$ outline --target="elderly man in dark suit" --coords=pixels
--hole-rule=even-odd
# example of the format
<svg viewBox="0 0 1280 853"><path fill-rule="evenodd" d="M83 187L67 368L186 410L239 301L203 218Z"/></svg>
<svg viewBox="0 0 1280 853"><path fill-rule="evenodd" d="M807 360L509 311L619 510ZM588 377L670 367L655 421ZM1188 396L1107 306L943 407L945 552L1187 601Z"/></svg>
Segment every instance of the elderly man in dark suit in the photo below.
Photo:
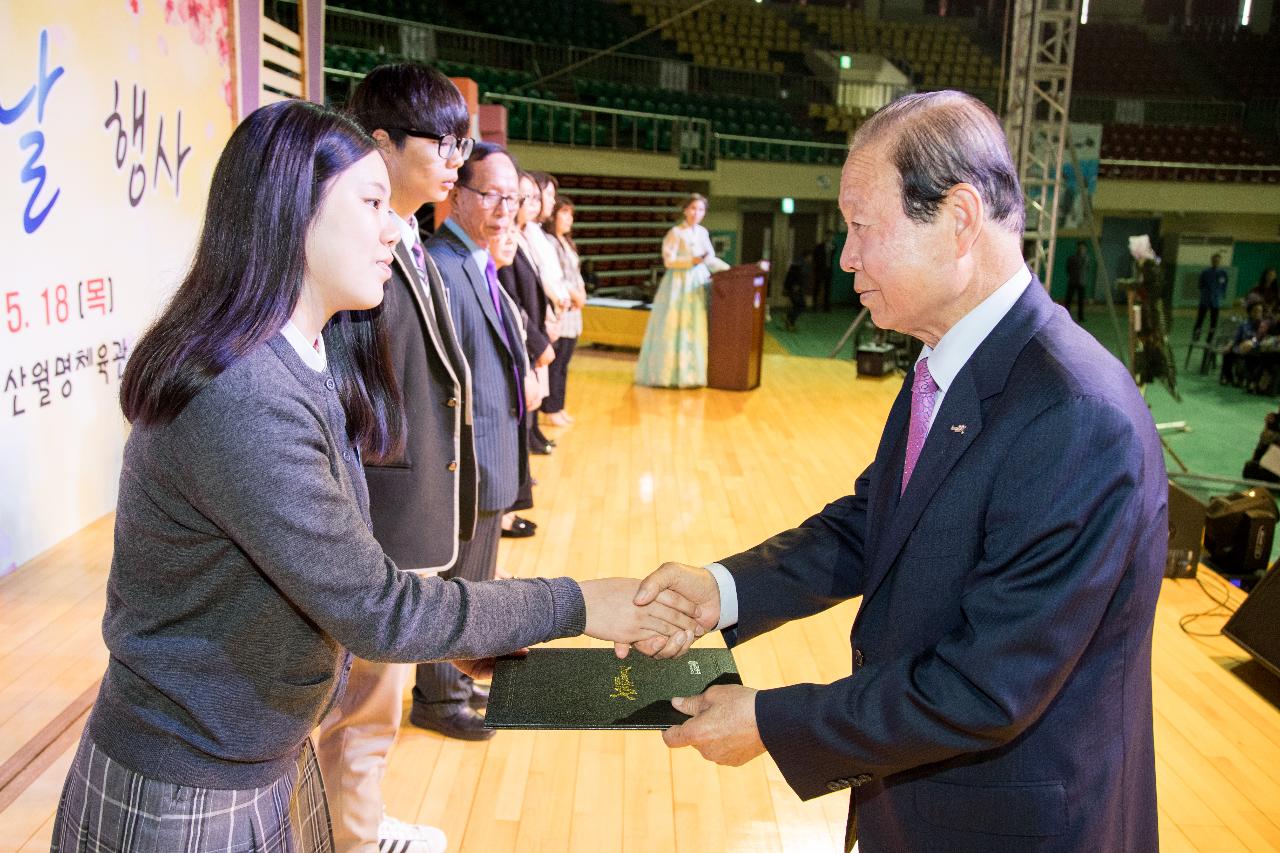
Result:
<svg viewBox="0 0 1280 853"><path fill-rule="evenodd" d="M857 132L843 172L839 203L850 227L842 258L877 326L908 332L926 343L890 413L875 459L853 490L794 529L703 569L668 563L644 581L637 602L672 587L703 603L703 627L720 627L731 645L859 595L863 599L851 633L852 674L829 685L801 684L766 691L726 685L674 703L693 718L663 735L670 747L693 745L709 760L737 766L767 750L802 799L852 787L847 848L858 838L863 853L890 851L1073 853L1077 851L1152 851L1158 849L1150 663L1152 626L1167 545L1167 486L1162 452L1149 412L1123 367L1053 303L1021 261L1023 202L999 121L982 103L957 91L909 95L882 109ZM661 655L679 654L682 645L669 639Z"/></svg>
<svg viewBox="0 0 1280 853"><path fill-rule="evenodd" d="M517 317L498 280L496 266L487 248L490 240L510 227L519 202L518 170L511 156L498 145L480 142L459 171L457 182L450 194L451 213L425 247L438 268L447 291L449 314L471 371L475 455L479 469L478 507L473 539L460 545L457 563L445 576L490 581L495 574L501 515L515 500L518 487L526 473L524 376L528 369ZM476 688L468 677L448 663L419 664L410 722L455 738L481 741L494 735L473 707Z"/></svg>

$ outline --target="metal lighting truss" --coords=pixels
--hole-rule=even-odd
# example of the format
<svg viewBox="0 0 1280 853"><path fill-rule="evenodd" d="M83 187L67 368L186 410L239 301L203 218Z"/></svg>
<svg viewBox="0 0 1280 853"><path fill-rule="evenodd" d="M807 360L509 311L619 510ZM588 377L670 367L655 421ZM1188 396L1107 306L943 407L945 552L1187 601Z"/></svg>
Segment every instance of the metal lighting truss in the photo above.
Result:
<svg viewBox="0 0 1280 853"><path fill-rule="evenodd" d="M1070 143L1069 108L1080 0L1014 0L1014 15L1011 28L1011 50L1005 118L1005 129L1026 201L1025 240L1034 243L1034 249L1027 261L1047 289L1051 282L1064 149Z"/></svg>

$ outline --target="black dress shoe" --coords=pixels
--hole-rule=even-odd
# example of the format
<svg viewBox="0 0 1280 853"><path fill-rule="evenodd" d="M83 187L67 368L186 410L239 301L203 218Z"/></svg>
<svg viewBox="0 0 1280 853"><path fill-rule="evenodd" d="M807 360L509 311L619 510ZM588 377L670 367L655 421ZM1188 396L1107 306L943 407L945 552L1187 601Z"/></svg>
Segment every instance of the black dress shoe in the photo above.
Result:
<svg viewBox="0 0 1280 853"><path fill-rule="evenodd" d="M529 521L518 516L514 516L511 529L502 528L501 532L501 536L505 538L525 538L532 537L535 533L536 525Z"/></svg>
<svg viewBox="0 0 1280 853"><path fill-rule="evenodd" d="M450 706L448 711L444 713L424 711L418 705L411 708L410 721L413 725L439 733L447 737L471 741L480 741L492 738L496 731L484 728L484 717L467 704L459 707Z"/></svg>
<svg viewBox="0 0 1280 853"><path fill-rule="evenodd" d="M489 685L477 683L472 683L472 692L468 700L468 703L472 709L479 711L486 709L488 702L490 693L490 689Z"/></svg>

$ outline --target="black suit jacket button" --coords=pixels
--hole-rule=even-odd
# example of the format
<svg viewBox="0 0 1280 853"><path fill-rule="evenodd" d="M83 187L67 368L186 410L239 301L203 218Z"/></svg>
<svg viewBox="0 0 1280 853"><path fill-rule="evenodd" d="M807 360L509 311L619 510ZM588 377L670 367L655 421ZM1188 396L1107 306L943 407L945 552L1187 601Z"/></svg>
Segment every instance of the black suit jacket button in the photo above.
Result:
<svg viewBox="0 0 1280 853"><path fill-rule="evenodd" d="M447 470L451 472L455 472L458 467L457 461L451 461L447 466Z"/></svg>
<svg viewBox="0 0 1280 853"><path fill-rule="evenodd" d="M453 408L458 406L458 401L456 397L451 397L446 401L445 405L448 407Z"/></svg>
<svg viewBox="0 0 1280 853"><path fill-rule="evenodd" d="M858 787L872 780L872 775L863 773L865 774L859 774L850 781L851 786Z"/></svg>
<svg viewBox="0 0 1280 853"><path fill-rule="evenodd" d="M828 791L834 792L837 791L842 790L845 786L841 784L837 781L829 781L826 786Z"/></svg>

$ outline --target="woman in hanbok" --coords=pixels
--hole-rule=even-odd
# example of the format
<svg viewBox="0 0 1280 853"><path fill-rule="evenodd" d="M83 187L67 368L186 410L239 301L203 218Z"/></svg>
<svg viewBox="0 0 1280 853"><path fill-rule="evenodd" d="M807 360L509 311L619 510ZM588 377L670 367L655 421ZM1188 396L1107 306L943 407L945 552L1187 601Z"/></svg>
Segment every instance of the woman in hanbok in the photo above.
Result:
<svg viewBox="0 0 1280 853"><path fill-rule="evenodd" d="M727 269L728 265L716 257L707 230L700 224L707 212L707 199L700 194L692 193L683 207L683 220L666 233L662 248L663 261L666 271L654 299L635 375L636 383L643 386L685 388L700 387L706 385L707 341L707 300L712 273Z"/></svg>

